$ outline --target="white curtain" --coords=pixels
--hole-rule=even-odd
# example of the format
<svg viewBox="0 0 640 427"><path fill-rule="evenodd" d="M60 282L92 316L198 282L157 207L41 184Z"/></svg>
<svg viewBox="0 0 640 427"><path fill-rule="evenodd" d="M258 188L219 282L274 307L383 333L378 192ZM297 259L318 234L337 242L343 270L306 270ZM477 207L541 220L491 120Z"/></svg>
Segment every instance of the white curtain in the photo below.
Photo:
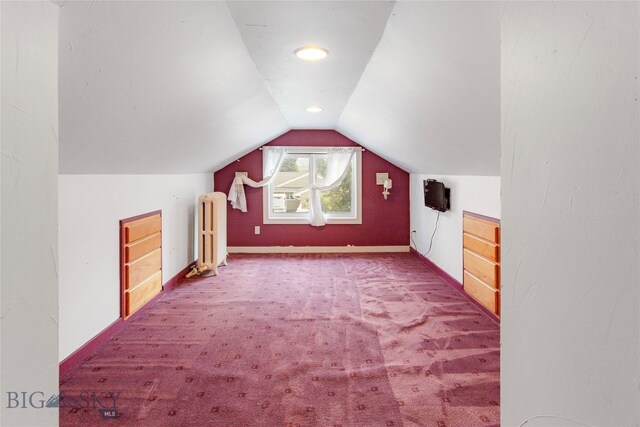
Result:
<svg viewBox="0 0 640 427"><path fill-rule="evenodd" d="M247 206L244 188L245 183L251 187L256 188L262 187L270 184L274 179L284 160L286 152L286 147L264 147L263 168L263 179L258 182L252 180L246 176L236 176L229 191L228 200L231 202L232 208L241 210L243 212L247 212Z"/></svg>
<svg viewBox="0 0 640 427"><path fill-rule="evenodd" d="M310 198L309 203L310 207L309 216L311 226L322 226L326 225L326 218L321 206L320 193L324 191L328 191L336 188L341 185L348 172L349 167L355 151L353 148L337 148L335 149L330 149L327 155L327 170L325 180L323 185L314 185L310 186Z"/></svg>

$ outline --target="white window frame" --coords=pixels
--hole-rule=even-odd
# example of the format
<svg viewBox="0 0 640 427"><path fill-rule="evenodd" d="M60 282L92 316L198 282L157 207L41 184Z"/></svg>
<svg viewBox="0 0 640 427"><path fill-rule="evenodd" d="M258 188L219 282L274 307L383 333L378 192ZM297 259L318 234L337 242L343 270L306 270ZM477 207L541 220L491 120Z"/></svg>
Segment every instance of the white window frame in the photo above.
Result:
<svg viewBox="0 0 640 427"><path fill-rule="evenodd" d="M362 149L359 147L355 147L354 159L352 161L352 169L354 165L356 170L352 170L352 179L355 189L355 196L352 201L355 205L355 209L352 209L352 214L348 214L326 213L327 224L362 224ZM306 214L304 217L299 214L293 216L285 213L273 215L271 203L272 197L270 197L273 187L273 183L263 188L263 224L309 224L309 219ZM286 147L287 155L306 154L326 154L330 149L339 147ZM310 176L314 176L315 172L315 162L310 161ZM263 152L263 165L264 161L265 152Z"/></svg>

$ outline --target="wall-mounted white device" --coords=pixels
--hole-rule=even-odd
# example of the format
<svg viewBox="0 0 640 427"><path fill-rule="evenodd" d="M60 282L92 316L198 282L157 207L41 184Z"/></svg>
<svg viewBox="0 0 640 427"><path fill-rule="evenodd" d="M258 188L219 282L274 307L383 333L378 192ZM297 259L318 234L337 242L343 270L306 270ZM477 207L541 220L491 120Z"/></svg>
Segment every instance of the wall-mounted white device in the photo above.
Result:
<svg viewBox="0 0 640 427"><path fill-rule="evenodd" d="M388 190L392 188L392 180L388 178L390 177L388 173L376 173L376 184L378 185L382 185L383 189L382 193L385 201L390 193Z"/></svg>
<svg viewBox="0 0 640 427"><path fill-rule="evenodd" d="M385 201L390 193L389 191L392 187L392 180L390 179L386 179L383 184L383 191L382 193Z"/></svg>

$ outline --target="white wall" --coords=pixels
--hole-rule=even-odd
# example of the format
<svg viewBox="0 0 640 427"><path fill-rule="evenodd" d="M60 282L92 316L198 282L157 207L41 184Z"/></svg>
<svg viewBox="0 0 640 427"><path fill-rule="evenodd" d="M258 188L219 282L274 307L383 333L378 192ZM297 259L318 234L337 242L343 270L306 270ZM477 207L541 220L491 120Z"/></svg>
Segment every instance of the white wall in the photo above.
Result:
<svg viewBox="0 0 640 427"><path fill-rule="evenodd" d="M502 239L501 424L505 426L639 426L639 406L640 244L640 137L639 124L640 26L638 2L506 2L502 25Z"/></svg>
<svg viewBox="0 0 640 427"><path fill-rule="evenodd" d="M165 283L196 258L194 241L196 218L195 206L198 196L213 190L213 174L196 174L192 175L60 175L58 179L59 196L60 310L60 348L59 359L62 360L120 317L119 239L119 220L152 211L161 209L163 218L163 279Z"/></svg>
<svg viewBox="0 0 640 427"><path fill-rule="evenodd" d="M33 396L35 406L58 392L58 365L57 192L56 179L58 168L58 7L50 2L4 2L0 3L1 15L1 109L2 122L1 137L1 248L2 260L0 275L2 280L1 299L1 390L2 425L13 426L58 426L58 409L33 409L27 401L27 408L8 409L8 392L42 392Z"/></svg>
<svg viewBox="0 0 640 427"><path fill-rule="evenodd" d="M412 235L413 239L412 246L457 280L462 283L462 215L464 210L500 219L500 177L486 176L450 176L410 174L410 213L411 231L416 230ZM440 214L436 233L434 237L431 251L427 254L430 242L436 223L438 212L424 206L423 179L435 179L443 182L447 188L451 188L451 210Z"/></svg>

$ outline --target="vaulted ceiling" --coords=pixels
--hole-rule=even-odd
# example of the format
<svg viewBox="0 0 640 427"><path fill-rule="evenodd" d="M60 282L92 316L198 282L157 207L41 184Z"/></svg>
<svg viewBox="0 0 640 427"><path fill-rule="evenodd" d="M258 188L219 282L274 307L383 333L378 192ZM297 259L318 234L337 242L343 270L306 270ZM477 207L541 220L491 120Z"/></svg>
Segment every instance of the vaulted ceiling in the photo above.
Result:
<svg viewBox="0 0 640 427"><path fill-rule="evenodd" d="M262 1L252 2L228 2L229 8L252 58L278 106L283 113L290 127L300 129L334 129L383 33L393 6L392 2L266 2ZM316 62L302 61L293 55L294 50L310 43L325 47L330 51L326 59ZM305 109L311 106L322 106L322 113L310 114Z"/></svg>
<svg viewBox="0 0 640 427"><path fill-rule="evenodd" d="M496 2L293 2L268 1L250 2L77 2L60 2L59 75L60 123L60 173L157 174L212 172L290 129L335 129L409 171L434 174L499 175L500 97L500 10ZM305 63L294 56L294 49L310 44L320 45L330 51L326 60ZM320 114L305 111L309 105L322 107Z"/></svg>

